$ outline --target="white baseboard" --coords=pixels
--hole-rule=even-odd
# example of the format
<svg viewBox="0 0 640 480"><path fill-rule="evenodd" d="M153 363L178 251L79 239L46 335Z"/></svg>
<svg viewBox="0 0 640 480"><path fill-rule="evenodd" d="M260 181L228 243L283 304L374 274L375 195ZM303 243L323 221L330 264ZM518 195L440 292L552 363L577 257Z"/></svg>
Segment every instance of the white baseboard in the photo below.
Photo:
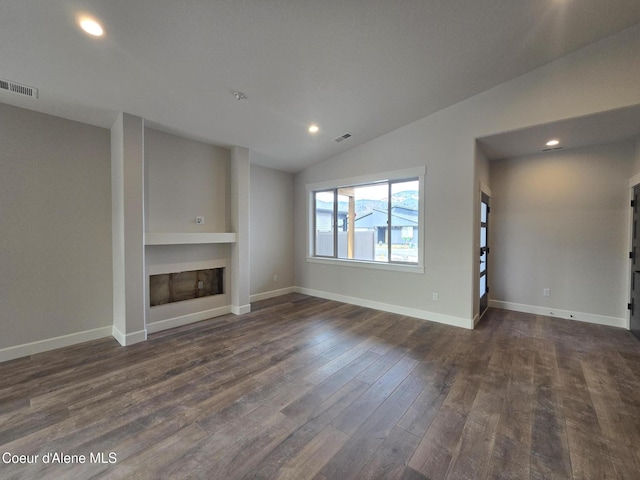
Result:
<svg viewBox="0 0 640 480"><path fill-rule="evenodd" d="M238 306L234 305L231 305L230 309L231 313L235 314L236 315L241 315L246 314L251 312L251 305L249 304L247 305Z"/></svg>
<svg viewBox="0 0 640 480"><path fill-rule="evenodd" d="M256 294L250 296L250 301L253 302L264 300L284 295L292 293L295 293L296 290L295 287L289 287Z"/></svg>
<svg viewBox="0 0 640 480"><path fill-rule="evenodd" d="M194 313L149 323L146 326L148 332L153 333L193 323L219 316L228 314L232 311L230 305L216 308Z"/></svg>
<svg viewBox="0 0 640 480"><path fill-rule="evenodd" d="M402 315L414 317L420 319L469 329L473 329L473 319L469 319L405 307L397 305L384 303L322 291L300 287L295 287L295 292L326 299L365 307Z"/></svg>
<svg viewBox="0 0 640 480"><path fill-rule="evenodd" d="M20 345L0 349L0 362L11 360L44 352L85 342L111 336L112 332L111 326L109 326L56 337Z"/></svg>
<svg viewBox="0 0 640 480"><path fill-rule="evenodd" d="M147 329L127 334L121 332L113 325L111 334L120 344L122 346L127 346L146 341L147 337Z"/></svg>
<svg viewBox="0 0 640 480"><path fill-rule="evenodd" d="M628 319L594 314L556 309L548 307L535 306L495 300L490 300L489 305L494 308L509 310L520 312L566 319L622 328L628 329Z"/></svg>

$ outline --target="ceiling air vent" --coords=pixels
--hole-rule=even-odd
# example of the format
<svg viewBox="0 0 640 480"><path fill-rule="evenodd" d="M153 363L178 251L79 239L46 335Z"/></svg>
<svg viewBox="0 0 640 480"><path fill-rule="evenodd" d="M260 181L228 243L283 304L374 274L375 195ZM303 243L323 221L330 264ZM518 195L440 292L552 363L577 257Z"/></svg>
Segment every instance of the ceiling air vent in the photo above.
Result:
<svg viewBox="0 0 640 480"><path fill-rule="evenodd" d="M542 149L542 152L546 152L560 150L564 148L561 146L557 147L554 147L550 148Z"/></svg>
<svg viewBox="0 0 640 480"><path fill-rule="evenodd" d="M0 78L0 90L6 90L15 93L35 98L38 98L38 89L29 86L6 80Z"/></svg>
<svg viewBox="0 0 640 480"><path fill-rule="evenodd" d="M337 138L333 140L338 143L351 137L353 135L349 133L346 133L341 136L340 136Z"/></svg>

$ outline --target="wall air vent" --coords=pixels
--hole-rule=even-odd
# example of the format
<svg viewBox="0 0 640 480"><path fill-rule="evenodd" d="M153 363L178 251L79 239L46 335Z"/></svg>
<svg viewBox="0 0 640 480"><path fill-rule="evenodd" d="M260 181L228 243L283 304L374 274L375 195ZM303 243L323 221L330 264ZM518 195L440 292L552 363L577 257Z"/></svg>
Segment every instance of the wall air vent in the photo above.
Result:
<svg viewBox="0 0 640 480"><path fill-rule="evenodd" d="M0 90L4 90L23 95L34 98L38 98L38 89L25 85L14 82L8 80L0 79Z"/></svg>
<svg viewBox="0 0 640 480"><path fill-rule="evenodd" d="M353 135L349 133L346 133L341 136L340 136L337 138L333 140L338 143L351 137Z"/></svg>

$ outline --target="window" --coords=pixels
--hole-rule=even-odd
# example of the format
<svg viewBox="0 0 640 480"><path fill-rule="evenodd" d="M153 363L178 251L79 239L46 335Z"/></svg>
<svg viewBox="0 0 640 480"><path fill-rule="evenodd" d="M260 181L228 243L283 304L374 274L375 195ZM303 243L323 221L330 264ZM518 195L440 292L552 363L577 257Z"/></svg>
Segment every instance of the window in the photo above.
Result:
<svg viewBox="0 0 640 480"><path fill-rule="evenodd" d="M413 172L415 176L348 184L331 188L321 185L306 186L310 192L311 205L310 252L311 260L338 260L359 263L414 266L422 266L421 250L422 223L421 216L421 193L422 175L417 175Z"/></svg>

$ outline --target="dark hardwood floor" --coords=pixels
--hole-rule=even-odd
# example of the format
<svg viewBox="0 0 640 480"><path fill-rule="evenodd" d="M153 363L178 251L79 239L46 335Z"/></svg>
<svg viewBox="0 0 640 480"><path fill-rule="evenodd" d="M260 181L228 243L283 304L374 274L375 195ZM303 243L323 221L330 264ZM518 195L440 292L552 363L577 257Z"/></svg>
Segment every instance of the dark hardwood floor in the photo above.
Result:
<svg viewBox="0 0 640 480"><path fill-rule="evenodd" d="M640 344L629 331L570 321L490 309L476 330L471 331L296 294L254 303L252 314L225 316L152 335L147 342L123 348L114 339L104 339L0 364L0 478L5 479L192 479L305 479L328 480L369 479L569 479L640 478Z"/></svg>

